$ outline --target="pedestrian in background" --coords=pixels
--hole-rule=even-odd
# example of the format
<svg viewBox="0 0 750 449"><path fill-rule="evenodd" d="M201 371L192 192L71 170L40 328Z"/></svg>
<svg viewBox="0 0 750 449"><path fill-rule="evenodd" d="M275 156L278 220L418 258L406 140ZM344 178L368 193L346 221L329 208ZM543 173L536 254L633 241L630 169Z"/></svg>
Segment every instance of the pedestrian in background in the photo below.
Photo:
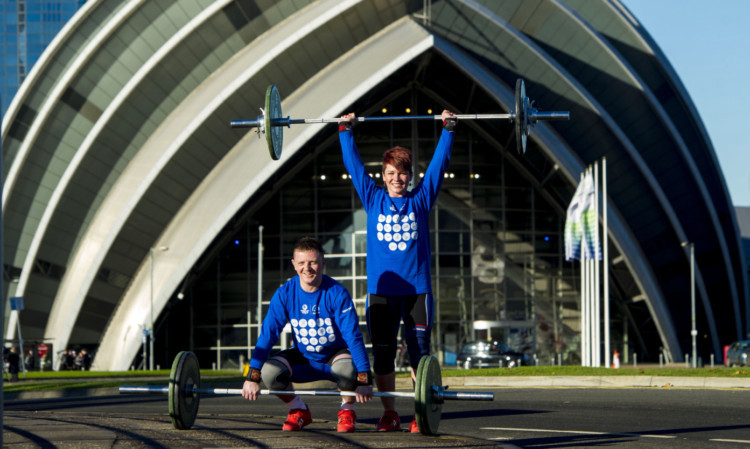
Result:
<svg viewBox="0 0 750 449"><path fill-rule="evenodd" d="M18 381L18 374L20 367L20 357L15 346L10 347L10 352L8 356L8 369L10 376L10 381L13 382Z"/></svg>

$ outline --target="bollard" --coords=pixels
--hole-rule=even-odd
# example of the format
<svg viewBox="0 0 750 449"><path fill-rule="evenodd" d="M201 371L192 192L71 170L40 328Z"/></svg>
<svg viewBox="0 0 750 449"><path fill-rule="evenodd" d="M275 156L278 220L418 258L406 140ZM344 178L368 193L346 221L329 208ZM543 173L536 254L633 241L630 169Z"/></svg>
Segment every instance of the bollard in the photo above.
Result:
<svg viewBox="0 0 750 449"><path fill-rule="evenodd" d="M637 368L637 353L633 353L633 367L636 368Z"/></svg>
<svg viewBox="0 0 750 449"><path fill-rule="evenodd" d="M659 364L660 368L663 368L664 362L664 358L663 354L660 353L659 356Z"/></svg>
<svg viewBox="0 0 750 449"><path fill-rule="evenodd" d="M689 354L686 353L685 356L685 360L686 368L690 368L690 358Z"/></svg>
<svg viewBox="0 0 750 449"><path fill-rule="evenodd" d="M711 368L714 368L714 355L715 354L711 353L710 358L710 364Z"/></svg>

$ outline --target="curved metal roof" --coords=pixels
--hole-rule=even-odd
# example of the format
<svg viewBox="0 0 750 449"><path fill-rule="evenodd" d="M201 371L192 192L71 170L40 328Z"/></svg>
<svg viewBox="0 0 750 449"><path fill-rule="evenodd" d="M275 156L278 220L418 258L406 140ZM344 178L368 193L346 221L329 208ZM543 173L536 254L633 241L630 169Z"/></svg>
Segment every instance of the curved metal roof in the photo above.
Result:
<svg viewBox="0 0 750 449"><path fill-rule="evenodd" d="M709 331L707 349L719 354L720 345L745 335L750 319L737 225L716 157L698 114L673 69L634 17L617 0L521 1L434 0L426 15L421 1L280 1L266 7L235 1L88 1L53 43L25 82L3 120L4 178L3 204L6 272L19 278L9 294L28 297L23 325L26 339L53 337L58 348L74 341L100 341L95 365L101 369L127 369L140 344L140 325L149 320L151 288L155 315L232 216L325 127L316 125L286 129L283 160L273 163L255 135L228 129L228 120L255 114L269 83L279 86L284 109L302 117L335 116L400 70L411 70L414 62L430 56L443 61L463 82L472 83L500 110L512 109L514 79L525 78L530 96L547 109L571 110L572 121L537 126L531 139L538 151L529 153L524 169L542 185L541 166L555 165L569 188L554 198L563 212L584 166L606 155L608 163L609 237L636 284L635 300L645 300L663 345L679 360L689 331L685 303L689 299L688 254L681 241L695 242L698 292L702 313L698 326ZM160 256L153 285L149 284L151 252L162 245L171 248ZM449 84L434 92L450 102ZM734 321L717 326L717 317L729 314ZM473 124L480 133L493 134L491 126Z"/></svg>

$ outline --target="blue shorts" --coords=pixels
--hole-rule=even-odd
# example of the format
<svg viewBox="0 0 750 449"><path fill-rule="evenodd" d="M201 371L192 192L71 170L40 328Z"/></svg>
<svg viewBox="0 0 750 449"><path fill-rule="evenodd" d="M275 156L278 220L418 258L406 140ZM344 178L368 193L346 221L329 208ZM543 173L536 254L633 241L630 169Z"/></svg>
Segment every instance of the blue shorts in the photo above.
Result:
<svg viewBox="0 0 750 449"><path fill-rule="evenodd" d="M335 382L340 381L331 373L331 362L338 356L342 354L351 354L347 348L343 348L333 354L323 363L310 360L304 357L295 347L276 353L271 357L281 357L287 360L292 370L289 380L295 383L303 383L324 380Z"/></svg>

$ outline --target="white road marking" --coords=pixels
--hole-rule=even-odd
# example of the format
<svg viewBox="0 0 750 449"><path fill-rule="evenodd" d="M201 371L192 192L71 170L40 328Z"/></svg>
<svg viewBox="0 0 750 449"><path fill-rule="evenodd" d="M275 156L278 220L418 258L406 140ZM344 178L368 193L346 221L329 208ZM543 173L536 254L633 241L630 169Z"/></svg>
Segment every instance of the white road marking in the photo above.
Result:
<svg viewBox="0 0 750 449"><path fill-rule="evenodd" d="M547 429L510 428L494 427L482 427L481 430L490 430L513 431L534 432L557 433L577 434L588 435L601 435L624 436L628 436L650 438L676 438L676 436L670 435L656 435L646 434L628 433L606 432L582 431L561 430Z"/></svg>
<svg viewBox="0 0 750 449"><path fill-rule="evenodd" d="M750 444L750 440L744 440L724 439L709 439L709 441L733 443Z"/></svg>

